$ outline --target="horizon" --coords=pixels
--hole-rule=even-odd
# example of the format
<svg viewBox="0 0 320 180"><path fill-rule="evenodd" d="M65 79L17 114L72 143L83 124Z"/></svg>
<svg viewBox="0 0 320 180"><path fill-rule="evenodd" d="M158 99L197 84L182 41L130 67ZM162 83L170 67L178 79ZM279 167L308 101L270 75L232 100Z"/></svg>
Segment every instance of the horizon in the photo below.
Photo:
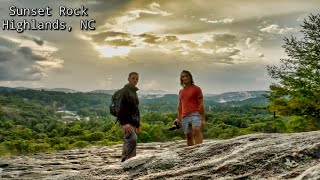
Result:
<svg viewBox="0 0 320 180"><path fill-rule="evenodd" d="M188 1L179 0L175 1L145 0L138 1L120 0L105 1L101 0L48 1L36 0L23 1L15 0L2 0L0 13L2 26L0 32L0 86L11 87L50 88L62 87L82 92L86 92L100 89L104 90L119 89L127 83L127 77L130 72L138 72L140 76L138 88L146 91L159 90L177 93L181 87L179 83L180 72L185 69L191 72L197 85L206 93L218 94L226 92L255 91L259 89L267 90L274 80L268 75L267 66L280 65L280 59L288 57L283 48L284 43L283 38L293 36L298 38L302 37L300 24L312 13L317 13L320 1L314 0L307 1L289 0L259 2L252 0L243 1L233 0L228 1L216 0L208 2L204 0ZM12 20L16 21L27 20L45 21L54 22L57 18L73 28L71 32L65 31L31 31L27 30L20 34L16 30L8 31L3 29L3 20ZM9 16L11 6L30 8L41 8L50 7L52 16ZM59 7L80 8L82 4L87 9L88 16L59 16ZM80 31L79 22L84 19L95 19L95 31Z"/></svg>
<svg viewBox="0 0 320 180"><path fill-rule="evenodd" d="M59 89L72 90L78 92L87 93L95 91L115 91L119 89L95 89L88 91L83 91L75 89L69 88L58 87L54 88L38 87L34 87L34 88L22 86L12 87L4 86L0 86L1 89L1 87L8 88L12 88L16 89L23 88L34 90L38 90L42 89L50 91L50 90ZM266 90L260 90L256 89L258 90L253 90L235 91L217 92L203 92L204 95L217 95L227 93L245 92L263 91L268 91ZM158 89L159 90L155 89L147 90L139 89L139 91L137 91L138 94L142 92L140 91L146 92L159 91L164 93L157 93L160 94L178 94L178 92L174 92L166 91Z"/></svg>

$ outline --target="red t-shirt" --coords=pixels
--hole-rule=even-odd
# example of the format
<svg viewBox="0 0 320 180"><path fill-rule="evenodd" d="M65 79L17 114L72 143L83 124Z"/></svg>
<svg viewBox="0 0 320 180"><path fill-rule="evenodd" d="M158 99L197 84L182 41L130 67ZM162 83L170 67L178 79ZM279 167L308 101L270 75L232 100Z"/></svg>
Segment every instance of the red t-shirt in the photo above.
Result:
<svg viewBox="0 0 320 180"><path fill-rule="evenodd" d="M180 118L184 118L183 117L191 114L197 112L199 112L200 108L199 102L199 98L203 98L202 92L200 88L198 86L194 85L190 85L190 86L185 87L179 91L179 101L181 102L182 108L182 114L180 117Z"/></svg>

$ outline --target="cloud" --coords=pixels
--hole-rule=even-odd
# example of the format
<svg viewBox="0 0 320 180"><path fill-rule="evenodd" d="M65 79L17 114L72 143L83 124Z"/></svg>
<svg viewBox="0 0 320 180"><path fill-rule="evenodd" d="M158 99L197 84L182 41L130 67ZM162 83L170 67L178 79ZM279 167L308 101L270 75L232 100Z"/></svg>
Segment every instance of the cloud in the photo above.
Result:
<svg viewBox="0 0 320 180"><path fill-rule="evenodd" d="M129 33L121 32L107 31L109 32L99 32L95 34L88 36L82 39L88 40L92 40L95 44L103 45L120 46L136 46L140 44L141 46L141 42L143 42L147 44L156 44L172 42L177 41L179 40L177 36L171 35L167 35L163 37L151 34L144 33L142 34L137 35Z"/></svg>
<svg viewBox="0 0 320 180"><path fill-rule="evenodd" d="M173 41L177 41L178 40L177 36L171 35L170 36L166 36L164 37L164 41L169 42Z"/></svg>
<svg viewBox="0 0 320 180"><path fill-rule="evenodd" d="M97 87L95 88L100 89L112 89L109 87L111 87L113 83L113 79L112 75L108 74L109 75L106 75L104 79L100 79L99 81L99 79L95 80L95 83Z"/></svg>
<svg viewBox="0 0 320 180"><path fill-rule="evenodd" d="M98 45L94 45L94 48L100 53L100 57L106 57L110 58L115 57L127 57L131 50L131 47L125 46L114 47L110 46Z"/></svg>
<svg viewBox="0 0 320 180"><path fill-rule="evenodd" d="M21 36L23 39L30 40L34 41L37 45L42 46L44 43L44 41L37 37L27 36L28 35L25 35Z"/></svg>
<svg viewBox="0 0 320 180"><path fill-rule="evenodd" d="M126 38L130 37L130 34L122 32L110 31L106 31L104 32L100 32L95 34L89 35L89 38L92 38L92 40L98 43L101 43L108 39L119 38Z"/></svg>
<svg viewBox="0 0 320 180"><path fill-rule="evenodd" d="M52 46L46 45L40 40L35 37L29 36L12 37L6 36L7 37L0 36L0 81L30 81L39 80L46 76L49 70L62 67L63 60L61 60L55 57L54 53L58 50Z"/></svg>
<svg viewBox="0 0 320 180"><path fill-rule="evenodd" d="M34 61L38 61L45 60L45 57L44 57L40 55L35 54L30 47L21 47L19 48L18 48L16 52L22 56L27 60Z"/></svg>
<svg viewBox="0 0 320 180"><path fill-rule="evenodd" d="M233 64L242 61L250 61L261 54L260 50L274 43L279 39L273 39L265 33L287 33L293 29L278 26L269 28L268 24L274 24L275 20L285 16L286 17L277 23L282 23L291 16L293 12L289 11L282 13L273 13L265 12L261 13L260 8L264 10L263 6L259 6L252 4L248 7L234 11L234 7L241 4L237 1L233 1L232 5L223 1L214 3L210 2L200 1L191 2L177 1L172 2L164 1L159 1L156 3L151 3L143 0L129 3L111 17L107 19L105 26L97 31L90 41L96 48L103 57L111 58L120 57L124 59L141 59L141 57L131 57L138 51L151 51L168 54L174 58L177 56L181 56L190 61ZM265 3L267 6L274 7L274 3ZM180 6L184 2L185 8L175 8ZM252 14L242 13L246 11ZM291 23L286 26L292 27ZM262 22L268 22L263 25ZM258 28L259 24L263 26ZM140 56L144 56L142 52Z"/></svg>
<svg viewBox="0 0 320 180"><path fill-rule="evenodd" d="M206 23L210 23L217 24L218 23L229 24L234 22L234 18L228 18L217 20L210 20L206 18L200 18L199 20Z"/></svg>
<svg viewBox="0 0 320 180"><path fill-rule="evenodd" d="M135 43L131 40L117 39L114 40L106 41L105 40L105 44L108 45L116 47L121 46L130 46L134 44Z"/></svg>
<svg viewBox="0 0 320 180"><path fill-rule="evenodd" d="M280 28L279 25L273 24L268 26L264 28L259 29L261 30L259 31L264 32L272 34L284 34L294 31L294 28L284 27L285 28Z"/></svg>
<svg viewBox="0 0 320 180"><path fill-rule="evenodd" d="M118 57L134 59L141 59L141 57L132 57L132 54L135 54L141 50L144 50L140 56L144 56L146 51L165 53L169 54L173 57L177 55L182 56L187 61L191 61L215 63L223 63L232 64L237 57L236 56L240 54L241 50L237 46L240 38L233 34L224 34L212 33L208 35L204 33L203 37L196 40L190 40L182 39L174 35L155 35L146 33L137 35L123 32L112 33L108 32L98 33L93 36L94 37L90 41L103 57L107 57L109 58L118 56ZM105 37L111 34L118 37ZM113 39L114 38L119 38L119 35L125 37L121 39ZM106 40L108 39L112 39L114 40Z"/></svg>
<svg viewBox="0 0 320 180"><path fill-rule="evenodd" d="M295 21L300 17L305 19L310 12L318 12L319 0L300 1L302 0L266 1L255 3L245 0L214 1L196 0L192 1L178 0L173 1L127 0L98 0L89 2L80 0L64 1L63 4L68 7L78 7L82 4L89 8L90 19L96 19L96 31L82 31L75 29L70 33L28 31L33 35L24 39L19 33L18 41L0 38L0 68L1 79L42 79L41 81L21 82L26 84L39 83L50 86L64 86L77 87L81 89L93 89L97 87L114 88L122 87L123 83L127 83L127 73L137 70L142 78L139 84L152 84L152 79L161 85L161 89L171 89L181 88L175 79L183 69L191 70L198 79L198 83L207 90L220 91L235 89L259 88L261 84L255 83L254 78L260 77L267 64L277 63L281 57L285 56L282 46L283 42L282 38L261 30L275 24L279 26L274 28L275 33L282 33L280 29L293 28L299 28L300 21ZM39 5L39 0L30 1L6 0L6 4L1 0L1 7L9 7L12 3L21 7L34 7ZM73 27L77 27L79 23L79 18L59 17ZM46 1L43 5L56 9L62 3L55 1ZM105 77L106 72L112 76L112 85ZM9 18L7 11L0 11L2 17ZM67 60L65 64L55 56L58 52L62 59ZM63 66L63 70L56 72L48 72ZM74 39L74 34L84 37L86 39ZM1 35L13 35L12 32L1 32ZM46 22L57 17L44 17ZM43 17L33 17L39 21ZM101 80L101 87L96 81ZM55 76L44 77L51 74ZM257 68L257 64L263 64ZM27 36L24 32L22 36ZM55 42L54 46L50 43Z"/></svg>
<svg viewBox="0 0 320 180"><path fill-rule="evenodd" d="M149 15L168 16L173 14L160 9L160 5L156 3L152 3L148 5L148 6L140 8L132 9L127 11L121 16L115 18L112 23L119 25L120 24L125 24L138 19L142 16Z"/></svg>
<svg viewBox="0 0 320 180"><path fill-rule="evenodd" d="M152 44L156 44L160 42L158 40L161 38L155 35L147 34L143 33L145 34L141 34L138 36L145 39L143 41L146 43Z"/></svg>
<svg viewBox="0 0 320 180"><path fill-rule="evenodd" d="M102 33L99 34L107 37L120 37L118 36L123 37L125 38L126 37L130 37L131 36L127 33L121 32L109 31L102 34Z"/></svg>
<svg viewBox="0 0 320 180"><path fill-rule="evenodd" d="M236 36L232 34L211 34L207 42L206 40L203 44L204 47L214 48L223 47L233 47L237 45L238 40Z"/></svg>
<svg viewBox="0 0 320 180"><path fill-rule="evenodd" d="M14 58L14 55L9 49L5 48L0 48L0 63L3 62L8 61L13 58Z"/></svg>
<svg viewBox="0 0 320 180"><path fill-rule="evenodd" d="M251 48L255 50L259 47L263 39L261 37L257 36L258 37L249 37L245 39L245 45L249 48Z"/></svg>
<svg viewBox="0 0 320 180"><path fill-rule="evenodd" d="M210 51L204 49L195 51L190 55L193 57L194 61L196 61L208 64L220 63L225 64L234 64L237 59L237 56L239 56L241 52L241 50L236 48L232 48L226 47L228 48L220 48Z"/></svg>
<svg viewBox="0 0 320 180"><path fill-rule="evenodd" d="M141 87L141 89L146 90L156 90L161 89L161 87L160 83L159 83L155 80L147 80L144 82L142 82Z"/></svg>
<svg viewBox="0 0 320 180"><path fill-rule="evenodd" d="M189 49L192 49L200 47L199 46L199 44L190 40L181 40L180 43L181 44Z"/></svg>

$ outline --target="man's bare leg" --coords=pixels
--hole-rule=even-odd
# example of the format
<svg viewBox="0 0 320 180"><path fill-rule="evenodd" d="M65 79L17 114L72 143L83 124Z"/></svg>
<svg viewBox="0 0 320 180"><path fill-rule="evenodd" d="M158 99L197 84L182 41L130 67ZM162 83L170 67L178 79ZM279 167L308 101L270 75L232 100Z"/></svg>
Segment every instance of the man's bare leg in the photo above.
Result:
<svg viewBox="0 0 320 180"><path fill-rule="evenodd" d="M196 126L192 128L192 129L194 136L195 140L195 144L199 144L203 143L203 138L202 133L200 127Z"/></svg>
<svg viewBox="0 0 320 180"><path fill-rule="evenodd" d="M194 145L194 141L192 136L192 132L191 132L186 135L187 139L187 145L189 146L193 146Z"/></svg>

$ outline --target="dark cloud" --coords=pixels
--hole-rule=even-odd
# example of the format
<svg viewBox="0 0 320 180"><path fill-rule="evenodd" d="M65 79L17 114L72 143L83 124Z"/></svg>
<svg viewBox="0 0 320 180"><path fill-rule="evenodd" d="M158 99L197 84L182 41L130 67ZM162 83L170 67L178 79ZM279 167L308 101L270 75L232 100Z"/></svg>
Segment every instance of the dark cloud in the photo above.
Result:
<svg viewBox="0 0 320 180"><path fill-rule="evenodd" d="M17 45L18 44L14 42L4 38L0 37L0 63L3 62L8 61L14 57L14 56L12 48L15 48Z"/></svg>
<svg viewBox="0 0 320 180"><path fill-rule="evenodd" d="M26 65L22 63L14 62L16 63L10 63L9 65L2 67L4 66L0 66L0 81L33 81L40 80L43 76L44 75L42 71L39 68Z"/></svg>
<svg viewBox="0 0 320 180"><path fill-rule="evenodd" d="M128 33L113 31L105 31L107 32L102 32L89 36L91 37L93 42L99 45L108 45L117 47L118 46L131 46L135 43L130 39L127 39L134 35L132 35ZM112 38L112 40L108 40L108 38ZM118 39L113 39L116 38Z"/></svg>
<svg viewBox="0 0 320 180"><path fill-rule="evenodd" d="M137 36L144 38L144 42L152 44L158 44L160 39L160 38L159 36L143 33L145 34L141 34Z"/></svg>
<svg viewBox="0 0 320 180"><path fill-rule="evenodd" d="M44 43L44 41L39 38L34 37L30 36L22 35L24 36L20 36L24 39L31 40L35 42L37 45L42 46Z"/></svg>
<svg viewBox="0 0 320 180"><path fill-rule="evenodd" d="M45 60L46 58L42 56L38 55L33 52L31 48L27 47L20 47L17 51L17 53L21 54L25 59L32 61L36 61Z"/></svg>
<svg viewBox="0 0 320 180"><path fill-rule="evenodd" d="M0 49L0 63L3 62L8 61L14 57L13 52L5 49Z"/></svg>
<svg viewBox="0 0 320 180"><path fill-rule="evenodd" d="M104 44L105 44L117 47L120 46L131 46L135 43L131 40L117 39L113 40L107 41L106 40Z"/></svg>
<svg viewBox="0 0 320 180"><path fill-rule="evenodd" d="M107 31L105 32L101 32L90 36L95 43L100 44L104 44L106 39L110 37L113 37L126 38L130 37L130 34L121 32L111 31Z"/></svg>
<svg viewBox="0 0 320 180"><path fill-rule="evenodd" d="M45 76L47 70L60 66L62 62L53 58L50 48L39 45L37 49L32 49L35 47L21 46L21 43L14 42L8 38L0 37L0 81L32 81L39 80ZM22 39L17 39L16 38L17 42L22 41L20 42L26 41L30 42L35 40L31 37L25 38L27 37L19 37Z"/></svg>
<svg viewBox="0 0 320 180"><path fill-rule="evenodd" d="M17 47L18 43L12 41L7 39L0 36L0 47L7 48L12 48Z"/></svg>
<svg viewBox="0 0 320 180"><path fill-rule="evenodd" d="M170 42L171 41L176 41L179 39L175 36L171 35L172 36L166 36L164 37L164 41Z"/></svg>
<svg viewBox="0 0 320 180"><path fill-rule="evenodd" d="M35 39L33 39L35 43L41 46L45 43L44 42L43 40L39 40L34 38Z"/></svg>
<svg viewBox="0 0 320 180"><path fill-rule="evenodd" d="M203 45L203 46L212 48L227 47L234 47L238 41L237 37L235 35L229 34L214 34L212 38L212 40L204 42Z"/></svg>
<svg viewBox="0 0 320 180"><path fill-rule="evenodd" d="M144 43L153 44L158 44L170 42L176 42L180 39L177 37L173 35L169 35L162 37L150 34L144 33L145 34L136 35L128 33L112 31L105 31L107 32L102 32L89 36L91 37L93 42L100 45L122 46L133 46L134 44L134 39L138 38L142 38ZM108 38L118 38L116 39L108 40Z"/></svg>
<svg viewBox="0 0 320 180"><path fill-rule="evenodd" d="M112 31L108 31L104 32L101 32L97 34L92 35L91 37L95 40L99 40L103 39L103 40L107 38L108 37L118 37L118 36L123 37L127 37L131 36L127 33Z"/></svg>
<svg viewBox="0 0 320 180"><path fill-rule="evenodd" d="M111 31L107 31L107 32L100 33L100 35L102 35L106 37L114 37L118 36L123 37L130 37L130 34L122 32Z"/></svg>

